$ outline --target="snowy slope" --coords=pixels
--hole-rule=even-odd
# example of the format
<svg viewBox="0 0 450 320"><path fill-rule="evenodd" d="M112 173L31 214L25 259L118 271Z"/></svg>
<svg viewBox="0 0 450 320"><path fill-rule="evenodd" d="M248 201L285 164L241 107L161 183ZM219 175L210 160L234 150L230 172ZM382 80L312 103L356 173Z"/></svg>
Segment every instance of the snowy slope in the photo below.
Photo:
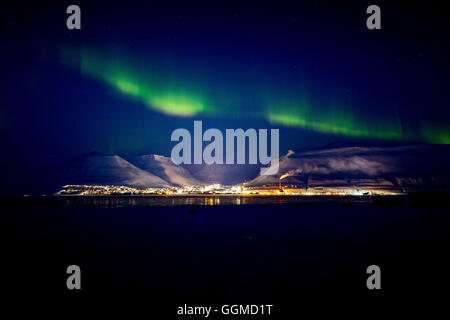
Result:
<svg viewBox="0 0 450 320"><path fill-rule="evenodd" d="M129 162L117 155L89 155L83 157L75 162L71 167L58 175L58 180L63 184L91 184L114 185L123 185L141 187L169 187L171 184L157 176L138 168Z"/></svg>
<svg viewBox="0 0 450 320"><path fill-rule="evenodd" d="M142 155L129 158L128 160L132 163L139 168L159 177L166 181L170 182L171 184L179 186L194 185L198 186L203 184L202 182L192 176L189 171L181 166L176 165L172 162L171 158L163 156L150 154L151 155Z"/></svg>
<svg viewBox="0 0 450 320"><path fill-rule="evenodd" d="M450 170L448 164L450 160L450 146L442 145L420 145L418 146L390 147L358 147L340 148L302 152L289 151L287 155L280 158L280 169L277 175L269 176L258 176L250 182L248 186L259 186L278 183L281 176L287 176L282 180L282 184L294 184L304 187L374 187L401 189L425 189L429 188L450 189Z"/></svg>

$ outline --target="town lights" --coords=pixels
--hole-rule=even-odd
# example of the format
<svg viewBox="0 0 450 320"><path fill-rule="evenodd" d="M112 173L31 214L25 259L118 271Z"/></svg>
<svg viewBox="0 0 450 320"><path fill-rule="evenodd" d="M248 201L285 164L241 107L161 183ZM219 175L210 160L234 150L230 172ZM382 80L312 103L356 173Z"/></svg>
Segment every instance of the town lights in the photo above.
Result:
<svg viewBox="0 0 450 320"><path fill-rule="evenodd" d="M195 186L191 185L187 186L165 188L142 188L127 186L101 185L66 185L58 192L54 195L104 196L113 195L159 195L174 196L197 195L208 195L213 194L217 196L237 195L246 196L342 196L357 196L390 195L398 195L402 192L388 189L375 189L321 187L297 188L294 186L282 186L282 178L279 178L278 184L262 187L250 187L242 185L226 186L219 184L214 184L203 186Z"/></svg>

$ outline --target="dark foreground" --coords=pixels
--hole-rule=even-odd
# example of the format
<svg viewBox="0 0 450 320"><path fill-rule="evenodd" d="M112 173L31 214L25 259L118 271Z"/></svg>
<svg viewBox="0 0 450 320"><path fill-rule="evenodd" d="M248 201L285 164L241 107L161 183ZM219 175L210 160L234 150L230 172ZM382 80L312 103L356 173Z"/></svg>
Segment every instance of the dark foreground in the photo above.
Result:
<svg viewBox="0 0 450 320"><path fill-rule="evenodd" d="M7 294L7 301L76 301L90 300L95 301L109 297L123 301L127 300L142 301L161 319L201 319L202 317L177 317L176 308L185 304L220 306L224 304L273 304L276 316L299 315L300 311L315 302L323 306L336 301L344 308L366 305L370 308L380 308L386 303L396 304L402 299L421 303L433 299L436 307L448 298L450 265L448 261L450 216L448 208L419 205L413 206L406 200L361 201L321 200L306 202L275 204L149 207L143 206L95 206L82 203L68 205L60 200L2 200L1 218L5 224L2 258L3 275L2 288ZM79 265L82 271L82 290L70 292L66 287L66 268L73 264ZM368 290L366 286L366 268L373 263L381 267L381 290ZM252 317L264 320L271 317Z"/></svg>

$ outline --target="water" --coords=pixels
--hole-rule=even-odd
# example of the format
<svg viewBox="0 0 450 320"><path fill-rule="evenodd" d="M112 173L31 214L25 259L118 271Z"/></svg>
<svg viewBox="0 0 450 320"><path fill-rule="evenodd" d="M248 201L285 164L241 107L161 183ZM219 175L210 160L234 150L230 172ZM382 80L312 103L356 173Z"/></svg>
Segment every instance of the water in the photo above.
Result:
<svg viewBox="0 0 450 320"><path fill-rule="evenodd" d="M401 206L408 198L401 196L385 196L381 197L351 196L340 197L336 196L260 196L224 195L154 195L136 196L60 196L48 197L26 198L8 200L9 203L14 203L19 206L43 207L65 207L69 208L82 207L108 208L129 207L167 207L190 206L229 206L252 205L293 205L303 207L342 207L367 206L371 207L382 203L386 203L390 206Z"/></svg>
<svg viewBox="0 0 450 320"><path fill-rule="evenodd" d="M53 297L70 296L65 286L67 265L79 264L83 275L83 295L94 298L109 295L117 297L145 297L154 307L170 313L172 306L162 308L167 303L182 304L191 301L219 304L230 303L271 303L294 313L298 301L335 299L339 297L346 301L366 300L373 304L373 294L368 292L365 286L367 265L378 264L382 271L383 299L407 295L419 297L439 295L439 288L448 288L448 271L450 267L447 257L449 238L450 216L447 208L409 208L407 198L267 197L213 196L147 197L74 197L24 198L1 201L1 217L5 227L3 232L5 248L2 252L2 264L6 269L2 284L3 289L21 296L27 292L54 302Z"/></svg>

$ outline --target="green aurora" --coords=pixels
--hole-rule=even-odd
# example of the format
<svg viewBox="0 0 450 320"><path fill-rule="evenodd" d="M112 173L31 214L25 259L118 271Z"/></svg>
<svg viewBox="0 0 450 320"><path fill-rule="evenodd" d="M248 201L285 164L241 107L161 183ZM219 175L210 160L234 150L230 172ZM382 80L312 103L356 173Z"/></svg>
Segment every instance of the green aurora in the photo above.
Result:
<svg viewBox="0 0 450 320"><path fill-rule="evenodd" d="M202 79L200 75L184 73L161 64L146 62L143 67L128 57L119 55L103 54L96 50L63 48L61 54L63 62L79 70L83 73L102 81L115 89L126 97L136 100L152 110L173 116L187 117L202 116L215 116L230 117L239 114L240 116L262 118L274 124L305 129L323 133L363 138L371 138L387 140L412 141L441 144L450 144L450 130L446 127L428 123L424 119L420 126L419 130L412 130L401 123L398 116L389 115L367 116L360 115L351 108L342 106L332 108L322 103L307 103L303 100L291 96L298 96L297 92L285 92L269 98L266 94L270 91L270 83L261 85L256 92L260 94L255 98L253 93L253 101L259 101L260 109L256 111L245 107L247 100L234 88L213 88L208 83L208 79ZM148 68L153 65L158 67ZM286 100L286 95L291 97ZM289 101L285 103L279 101Z"/></svg>
<svg viewBox="0 0 450 320"><path fill-rule="evenodd" d="M330 113L323 117L318 113L310 113L305 111L304 107L299 107L290 109L288 108L275 108L266 114L271 123L276 123L287 126L297 127L324 133L329 133L347 136L355 137L374 138L390 140L401 140L405 138L400 124L393 121L387 122L382 125L377 126L361 119L357 119L350 113L341 110L338 116L334 115L330 117Z"/></svg>
<svg viewBox="0 0 450 320"><path fill-rule="evenodd" d="M81 50L81 53L75 50L65 48L62 52L63 60L75 67L78 67L82 73L96 78L105 82L126 96L139 101L148 107L160 112L171 115L182 116L193 116L203 112L210 104L202 95L194 93L199 91L185 83L175 83L163 75L159 75L154 72L147 72L144 74L139 68L131 67L129 63L124 62L122 57L106 56L98 54L94 51Z"/></svg>

